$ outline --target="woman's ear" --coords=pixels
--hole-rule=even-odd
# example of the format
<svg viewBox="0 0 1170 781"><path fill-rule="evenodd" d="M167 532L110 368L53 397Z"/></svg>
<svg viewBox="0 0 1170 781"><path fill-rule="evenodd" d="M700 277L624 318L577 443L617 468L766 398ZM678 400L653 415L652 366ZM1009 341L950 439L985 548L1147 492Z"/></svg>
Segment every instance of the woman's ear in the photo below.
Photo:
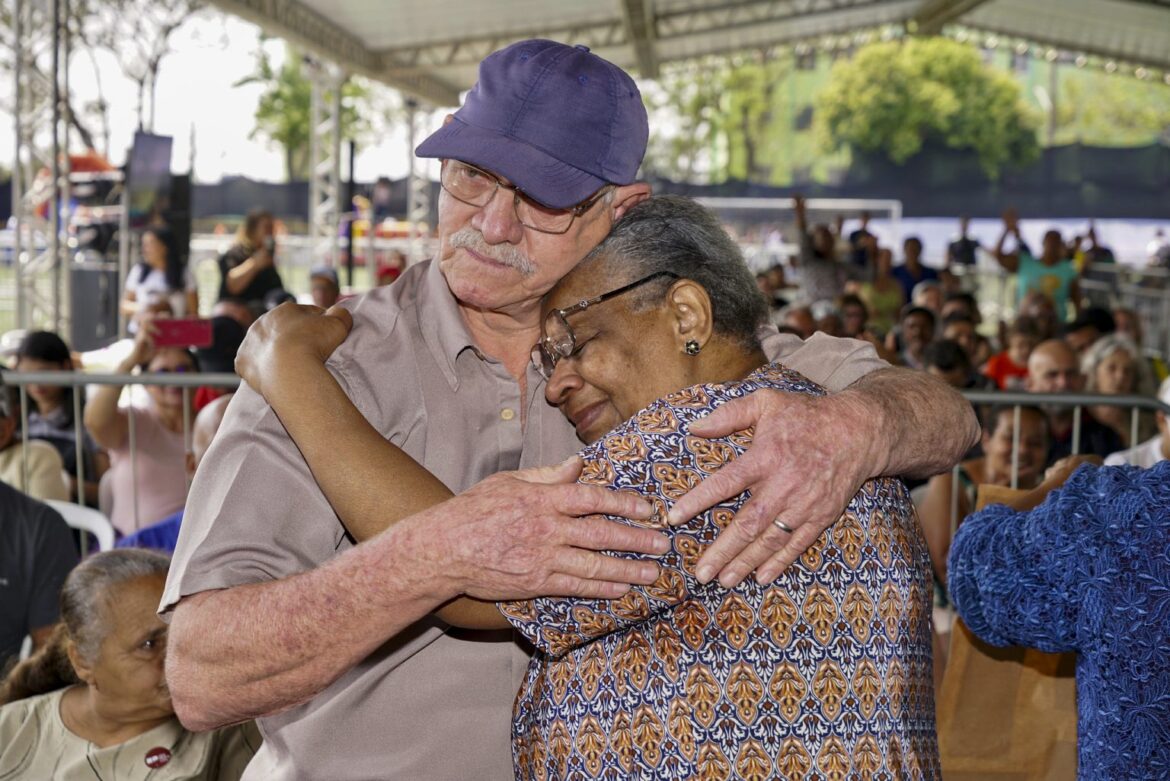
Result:
<svg viewBox="0 0 1170 781"><path fill-rule="evenodd" d="M707 344L713 331L713 320L711 302L705 289L695 281L682 279L675 282L668 292L666 300L672 316L676 338L682 350L686 342L693 340L699 344L700 348Z"/></svg>
<svg viewBox="0 0 1170 781"><path fill-rule="evenodd" d="M87 684L92 682L93 673L90 665L83 659L72 639L66 641L66 652L71 665L79 680Z"/></svg>

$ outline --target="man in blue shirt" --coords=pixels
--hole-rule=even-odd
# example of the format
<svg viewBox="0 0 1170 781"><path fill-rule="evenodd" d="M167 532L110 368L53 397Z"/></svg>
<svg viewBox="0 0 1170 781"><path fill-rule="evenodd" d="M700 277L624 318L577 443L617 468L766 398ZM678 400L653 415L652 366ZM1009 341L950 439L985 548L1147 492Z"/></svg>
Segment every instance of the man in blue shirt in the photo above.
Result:
<svg viewBox="0 0 1170 781"><path fill-rule="evenodd" d="M228 394L214 400L204 407L196 417L192 430L192 450L186 454L187 463L188 480L192 479L198 466L209 447L220 425L233 394ZM183 518L184 510L180 510L172 515L119 540L115 546L120 548L131 547L147 548L162 551L169 554L174 552Z"/></svg>

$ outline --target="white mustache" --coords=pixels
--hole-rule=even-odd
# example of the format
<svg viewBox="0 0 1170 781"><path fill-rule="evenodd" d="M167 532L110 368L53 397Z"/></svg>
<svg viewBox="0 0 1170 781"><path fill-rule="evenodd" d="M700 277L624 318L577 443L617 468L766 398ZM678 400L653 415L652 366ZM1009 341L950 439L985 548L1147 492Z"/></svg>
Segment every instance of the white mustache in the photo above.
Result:
<svg viewBox="0 0 1170 781"><path fill-rule="evenodd" d="M516 270L523 276L530 276L536 272L536 267L532 262L522 251L508 244L490 245L484 240L481 233L473 228L468 227L459 230L448 238L449 245L454 248L466 248Z"/></svg>

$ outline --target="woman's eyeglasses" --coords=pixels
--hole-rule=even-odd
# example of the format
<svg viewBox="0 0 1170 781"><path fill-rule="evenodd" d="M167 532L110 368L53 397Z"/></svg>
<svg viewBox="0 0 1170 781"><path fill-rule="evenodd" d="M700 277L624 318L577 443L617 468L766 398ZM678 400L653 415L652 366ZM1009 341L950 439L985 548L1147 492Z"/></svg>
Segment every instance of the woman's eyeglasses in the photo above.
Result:
<svg viewBox="0 0 1170 781"><path fill-rule="evenodd" d="M534 367L547 381L551 378L557 364L561 359L570 357L575 351L577 346L575 336L567 320L568 316L621 295L660 277L679 279L679 275L669 271L659 271L623 286L589 299L583 300L568 308L552 310L546 315L542 328L542 338L532 349L531 360Z"/></svg>

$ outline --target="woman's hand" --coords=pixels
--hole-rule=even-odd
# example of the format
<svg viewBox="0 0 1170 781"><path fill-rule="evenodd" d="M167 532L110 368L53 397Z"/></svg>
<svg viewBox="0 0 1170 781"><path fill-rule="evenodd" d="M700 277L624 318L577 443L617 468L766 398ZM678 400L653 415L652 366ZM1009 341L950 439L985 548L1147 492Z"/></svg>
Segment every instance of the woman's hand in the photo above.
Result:
<svg viewBox="0 0 1170 781"><path fill-rule="evenodd" d="M289 368L306 362L323 364L337 347L344 341L352 327L352 318L349 312L340 306L335 306L326 311L316 306L295 304L290 302L281 305L261 317L250 327L236 357L235 370L245 382L271 402L270 394L278 385Z"/></svg>
<svg viewBox="0 0 1170 781"><path fill-rule="evenodd" d="M149 315L140 319L138 332L135 337L133 348L131 352L124 361L125 371L137 366L144 366L152 360L157 350L155 343L155 337L157 333L157 327L153 324L154 317Z"/></svg>
<svg viewBox="0 0 1170 781"><path fill-rule="evenodd" d="M1043 483L1049 490L1062 486L1076 470L1081 465L1087 463L1099 466L1104 462L1100 457L1093 455L1074 455L1062 458L1056 462L1045 471Z"/></svg>

